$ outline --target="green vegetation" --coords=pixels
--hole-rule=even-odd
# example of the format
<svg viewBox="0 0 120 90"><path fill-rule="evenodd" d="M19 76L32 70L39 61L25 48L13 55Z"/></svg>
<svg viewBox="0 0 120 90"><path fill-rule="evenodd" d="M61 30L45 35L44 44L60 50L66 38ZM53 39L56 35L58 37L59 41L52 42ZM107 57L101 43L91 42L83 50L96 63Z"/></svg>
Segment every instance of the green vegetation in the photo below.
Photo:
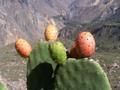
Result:
<svg viewBox="0 0 120 90"><path fill-rule="evenodd" d="M53 72L56 66L56 63L52 60L49 50L49 43L45 42L39 42L35 47L31 53L27 64L27 89L30 90L51 90L53 86L53 77L52 79L53 75Z"/></svg>
<svg viewBox="0 0 120 90"><path fill-rule="evenodd" d="M63 65L58 67L57 71L56 72L55 86L55 90L111 90L111 89L108 79L106 75L99 64L97 63L92 59L87 59L88 58L84 59L77 59L79 60L73 59L68 59L66 63Z"/></svg>
<svg viewBox="0 0 120 90"><path fill-rule="evenodd" d="M66 63L63 64L55 63L53 59L53 55L51 57L51 53L55 56L58 55L58 52L60 53L59 58L57 57L56 59L63 59L64 58L60 58L63 54L64 56L62 49L64 49L64 46L59 42L39 42L30 55L27 65L27 89L30 90L68 90L76 90L74 89L81 90L102 90L111 90L111 87L109 83L108 78L106 74L100 65L94 61L95 60L84 58L86 59L77 59L79 60L73 59L67 59ZM52 50L52 52L51 52L51 49L54 50L55 48L54 54ZM56 52L57 50L57 54Z"/></svg>
<svg viewBox="0 0 120 90"><path fill-rule="evenodd" d="M8 90L6 86L7 85L5 85L2 83L0 83L0 90Z"/></svg>

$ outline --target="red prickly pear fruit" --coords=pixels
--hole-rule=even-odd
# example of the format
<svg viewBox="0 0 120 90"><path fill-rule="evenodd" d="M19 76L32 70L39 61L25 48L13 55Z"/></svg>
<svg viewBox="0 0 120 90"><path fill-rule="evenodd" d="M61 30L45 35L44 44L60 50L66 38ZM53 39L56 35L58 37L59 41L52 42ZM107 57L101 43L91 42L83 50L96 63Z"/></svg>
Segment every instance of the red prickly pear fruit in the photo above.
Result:
<svg viewBox="0 0 120 90"><path fill-rule="evenodd" d="M72 45L72 46L70 50L70 57L73 58L78 58L79 56L78 55L78 51L76 43L74 42Z"/></svg>
<svg viewBox="0 0 120 90"><path fill-rule="evenodd" d="M30 54L32 50L32 49L31 45L25 40L20 38L18 39L17 39L15 43L15 47L19 54L25 58L27 58Z"/></svg>
<svg viewBox="0 0 120 90"><path fill-rule="evenodd" d="M95 52L96 45L95 40L93 36L90 32L83 32L79 33L76 39L76 42L78 51L78 55L81 57L88 57L92 56Z"/></svg>

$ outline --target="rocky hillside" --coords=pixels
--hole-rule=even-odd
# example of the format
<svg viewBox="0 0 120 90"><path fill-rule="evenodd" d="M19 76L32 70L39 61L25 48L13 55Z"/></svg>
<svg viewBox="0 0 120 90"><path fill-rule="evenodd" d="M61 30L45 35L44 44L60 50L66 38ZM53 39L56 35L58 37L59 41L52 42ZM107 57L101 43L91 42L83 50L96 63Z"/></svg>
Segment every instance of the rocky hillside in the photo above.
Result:
<svg viewBox="0 0 120 90"><path fill-rule="evenodd" d="M118 0L74 0L69 7L70 9L69 14L68 14L70 19L73 20L77 21L81 23L88 23L93 22L97 20L103 20L108 17L109 17L113 14L115 14L117 9L118 9L120 5L120 1Z"/></svg>
<svg viewBox="0 0 120 90"><path fill-rule="evenodd" d="M107 31L109 32L109 28L104 30L104 24L103 22L109 21L111 25L111 21L116 23L117 21L117 27L110 30L111 34L107 37L111 36L112 44L114 40L115 41L118 41L120 37L119 22L118 18L120 17L119 13L120 7L120 1L118 0L0 0L0 33L0 47L2 47L11 43L15 43L16 38L21 37L22 37L32 42L37 40L44 39L43 34L49 18L54 18L55 21L60 30L60 37L64 39L66 39L64 38L70 39L74 38L77 33L82 30L85 30L93 32L96 37L97 38L102 40L101 38L106 36L107 35L108 35ZM118 32L115 35L114 32ZM104 35L102 36L98 35L100 34ZM73 37L69 36L73 35ZM120 45L116 46L119 47L119 46ZM105 30L106 30L106 34L105 31Z"/></svg>
<svg viewBox="0 0 120 90"><path fill-rule="evenodd" d="M43 32L47 22L49 16L50 17L51 17L59 15L62 13L62 10L66 10L67 4L63 4L64 2L69 4L69 0L60 0L62 1L56 0L57 1L51 0L0 0L0 33L0 47L7 45L11 43L15 42L16 38L18 37L22 37L30 41L30 40L33 41L43 38Z"/></svg>

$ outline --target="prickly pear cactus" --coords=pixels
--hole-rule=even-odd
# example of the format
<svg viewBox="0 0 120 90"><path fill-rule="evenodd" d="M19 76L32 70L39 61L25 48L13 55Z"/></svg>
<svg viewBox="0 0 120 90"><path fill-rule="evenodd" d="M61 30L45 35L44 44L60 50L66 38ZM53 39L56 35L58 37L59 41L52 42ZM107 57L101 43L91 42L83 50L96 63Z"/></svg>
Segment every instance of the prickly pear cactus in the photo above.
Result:
<svg viewBox="0 0 120 90"><path fill-rule="evenodd" d="M50 44L49 42L41 42L37 44L37 45L32 51L29 57L29 59L27 65L27 90L111 90L110 84L106 74L98 63L93 60L85 58L84 59L80 59L70 58L63 64L59 64L55 63L51 54L50 47L49 48ZM54 54L56 54L55 52Z"/></svg>
<svg viewBox="0 0 120 90"><path fill-rule="evenodd" d="M81 59L77 60L73 59L68 59L70 60L67 60L66 64L59 66L58 67L56 71L55 78L55 90L111 90L111 88L107 77L106 74L103 70L100 65L93 60L85 59Z"/></svg>
<svg viewBox="0 0 120 90"><path fill-rule="evenodd" d="M27 89L30 90L51 90L51 89L53 85L53 72L55 68L56 65L52 59L50 55L49 49L48 48L49 44L46 42L41 42L37 44L37 45L32 51L29 57L29 59L27 65Z"/></svg>

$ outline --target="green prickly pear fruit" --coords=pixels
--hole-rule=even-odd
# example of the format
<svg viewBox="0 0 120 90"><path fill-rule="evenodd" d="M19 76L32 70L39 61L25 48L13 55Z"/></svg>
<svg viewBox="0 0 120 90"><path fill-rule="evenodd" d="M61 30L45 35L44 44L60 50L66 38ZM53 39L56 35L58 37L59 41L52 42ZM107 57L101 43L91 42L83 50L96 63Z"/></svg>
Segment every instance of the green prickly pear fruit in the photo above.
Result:
<svg viewBox="0 0 120 90"><path fill-rule="evenodd" d="M59 41L55 42L51 42L49 46L49 49L52 57L55 62L59 64L64 64L66 61L67 57L66 50L63 44Z"/></svg>

